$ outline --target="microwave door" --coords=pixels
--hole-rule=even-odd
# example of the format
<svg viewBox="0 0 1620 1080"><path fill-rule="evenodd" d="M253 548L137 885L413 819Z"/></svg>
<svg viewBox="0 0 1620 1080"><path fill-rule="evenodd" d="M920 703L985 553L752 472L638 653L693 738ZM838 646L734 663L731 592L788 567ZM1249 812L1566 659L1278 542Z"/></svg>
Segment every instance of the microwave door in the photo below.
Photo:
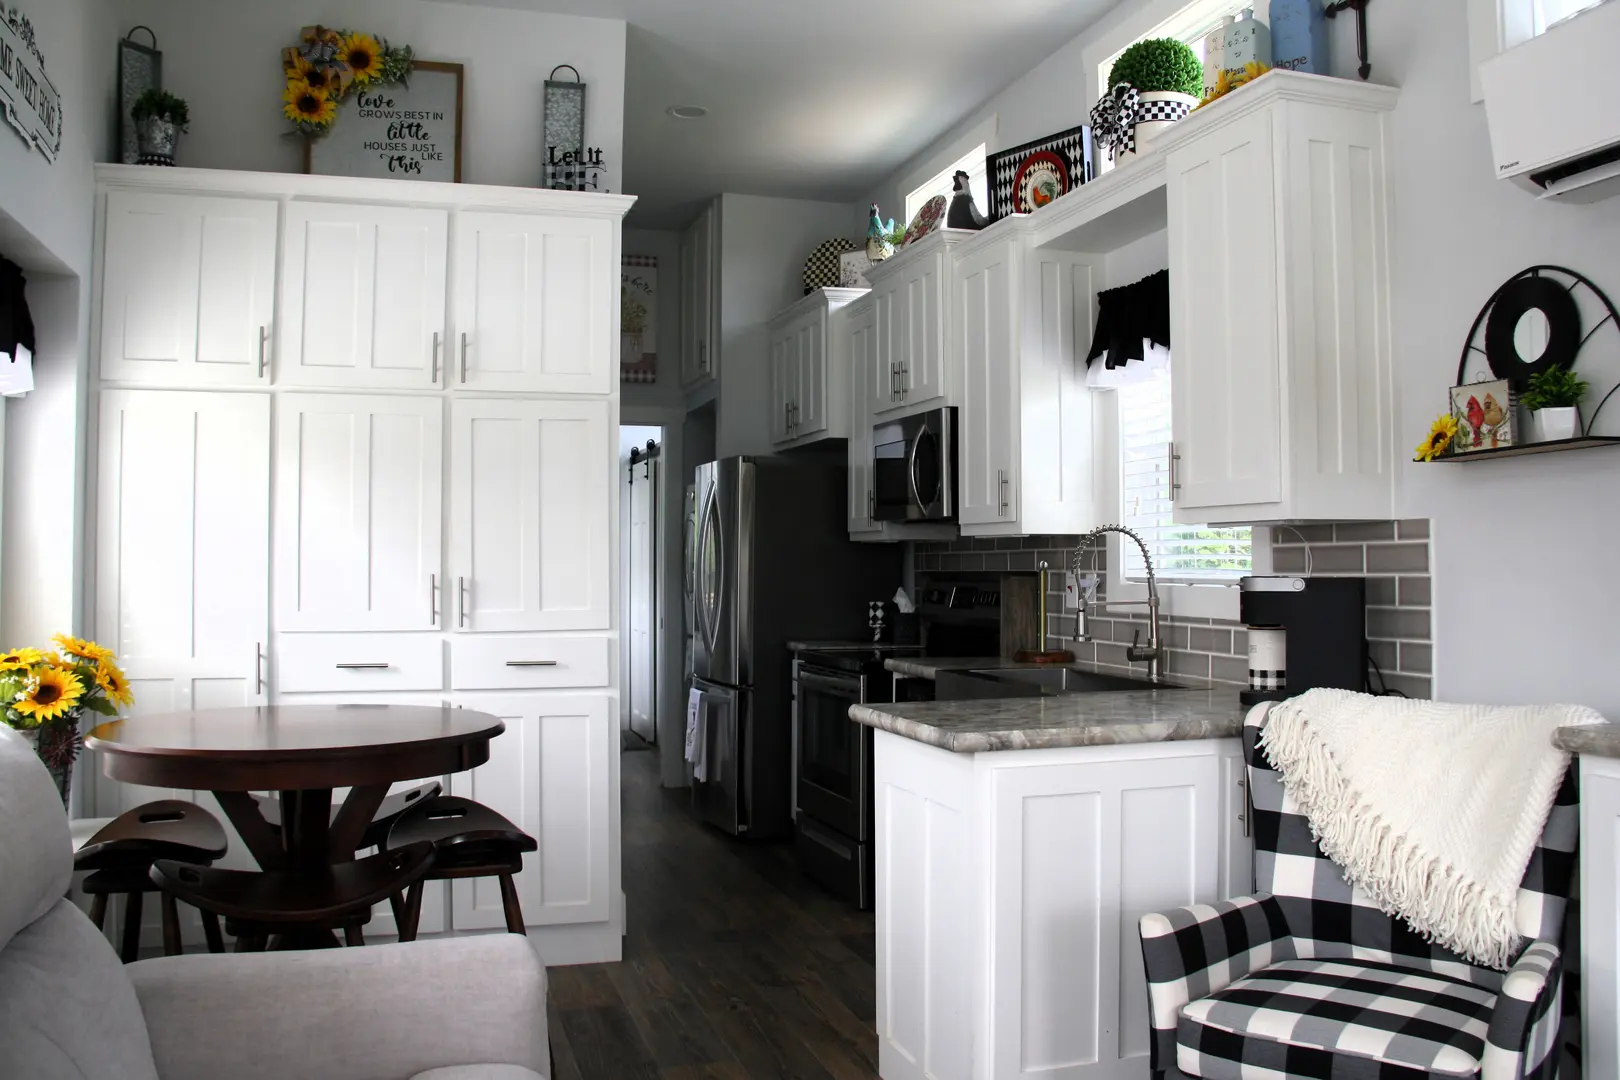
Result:
<svg viewBox="0 0 1620 1080"><path fill-rule="evenodd" d="M905 522L914 516L907 473L909 447L901 423L890 423L875 427L873 435L873 519L879 521Z"/></svg>

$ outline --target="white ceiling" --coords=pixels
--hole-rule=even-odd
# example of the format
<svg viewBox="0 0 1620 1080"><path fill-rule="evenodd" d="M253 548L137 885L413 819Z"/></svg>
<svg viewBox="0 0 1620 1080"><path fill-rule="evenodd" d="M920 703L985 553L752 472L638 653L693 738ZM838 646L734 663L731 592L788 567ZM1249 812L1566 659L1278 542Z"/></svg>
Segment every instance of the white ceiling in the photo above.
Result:
<svg viewBox="0 0 1620 1080"><path fill-rule="evenodd" d="M1083 30L1118 0L464 0L541 11L623 19L628 23L624 190L640 196L630 224L645 228L673 228L691 220L702 201L720 191L854 202L935 140L954 122ZM711 110L703 120L683 121L666 115L669 106L690 104Z"/></svg>

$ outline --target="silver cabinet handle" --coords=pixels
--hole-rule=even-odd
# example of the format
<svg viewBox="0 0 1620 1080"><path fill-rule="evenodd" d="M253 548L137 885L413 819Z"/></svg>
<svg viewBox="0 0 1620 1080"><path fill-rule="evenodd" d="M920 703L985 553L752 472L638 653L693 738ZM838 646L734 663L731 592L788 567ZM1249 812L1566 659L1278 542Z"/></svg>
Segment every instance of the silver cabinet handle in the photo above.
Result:
<svg viewBox="0 0 1620 1080"><path fill-rule="evenodd" d="M458 576L457 580L458 584L458 626L465 627L465 592L466 590L464 578Z"/></svg>
<svg viewBox="0 0 1620 1080"><path fill-rule="evenodd" d="M438 590L436 574L430 574L430 626L437 627L439 615L437 602Z"/></svg>
<svg viewBox="0 0 1620 1080"><path fill-rule="evenodd" d="M868 493L868 513L867 518L868 522L872 521L875 517L875 494L874 490L869 488Z"/></svg>
<svg viewBox="0 0 1620 1080"><path fill-rule="evenodd" d="M784 433L790 431L791 427L790 417L791 413L791 404L784 402Z"/></svg>
<svg viewBox="0 0 1620 1080"><path fill-rule="evenodd" d="M699 352L699 367L700 371L707 371L706 346L706 341L701 340L698 342Z"/></svg>
<svg viewBox="0 0 1620 1080"><path fill-rule="evenodd" d="M468 343L468 338L466 332L462 331L460 335L460 382L464 384L467 382L466 376L467 366L466 362Z"/></svg>
<svg viewBox="0 0 1620 1080"><path fill-rule="evenodd" d="M255 678L255 695L263 694L265 686L263 676L263 643L255 642L256 673Z"/></svg>
<svg viewBox="0 0 1620 1080"><path fill-rule="evenodd" d="M900 395L902 400L908 396L910 387L909 372L909 363L902 362L899 369L900 379Z"/></svg>
<svg viewBox="0 0 1620 1080"><path fill-rule="evenodd" d="M999 499L998 516L1006 517L1008 507L1008 478L1006 469L998 470L998 495Z"/></svg>
<svg viewBox="0 0 1620 1080"><path fill-rule="evenodd" d="M558 666L559 662L554 660L514 660L505 662L507 667L549 667Z"/></svg>
<svg viewBox="0 0 1620 1080"><path fill-rule="evenodd" d="M431 364L431 378L433 385L437 387L439 380L440 358L441 341L439 331L434 331L432 335Z"/></svg>
<svg viewBox="0 0 1620 1080"><path fill-rule="evenodd" d="M260 325L258 336L258 348L257 371L258 377L263 378L265 374L267 362L267 357L266 353L268 330L266 326Z"/></svg>
<svg viewBox="0 0 1620 1080"><path fill-rule="evenodd" d="M390 667L389 663L383 662L341 663L335 664L335 668L345 670L382 670Z"/></svg>
<svg viewBox="0 0 1620 1080"><path fill-rule="evenodd" d="M1173 502L1175 498L1175 493L1179 491L1182 485L1179 481L1177 463L1181 460L1181 456L1177 451L1175 444L1171 442L1169 449L1169 485Z"/></svg>

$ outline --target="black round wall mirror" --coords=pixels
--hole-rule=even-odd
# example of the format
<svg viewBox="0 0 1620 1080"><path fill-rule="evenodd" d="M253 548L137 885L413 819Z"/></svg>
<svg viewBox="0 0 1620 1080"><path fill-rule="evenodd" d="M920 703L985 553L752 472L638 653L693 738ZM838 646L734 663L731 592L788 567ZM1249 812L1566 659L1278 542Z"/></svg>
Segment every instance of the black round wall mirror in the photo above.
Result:
<svg viewBox="0 0 1620 1080"><path fill-rule="evenodd" d="M1498 291L1490 306L1485 329L1485 355L1494 377L1510 380L1517 392L1526 390L1531 377L1543 371L1572 367L1581 343L1581 317L1570 289L1552 277L1531 274L1512 279Z"/></svg>

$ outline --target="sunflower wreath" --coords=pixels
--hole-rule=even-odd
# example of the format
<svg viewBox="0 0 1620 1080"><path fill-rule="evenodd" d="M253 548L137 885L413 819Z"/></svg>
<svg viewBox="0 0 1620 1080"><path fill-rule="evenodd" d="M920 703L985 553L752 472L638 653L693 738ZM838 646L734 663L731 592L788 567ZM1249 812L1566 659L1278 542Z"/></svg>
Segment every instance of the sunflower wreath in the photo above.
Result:
<svg viewBox="0 0 1620 1080"><path fill-rule="evenodd" d="M338 106L351 89L407 83L414 59L410 46L391 47L386 40L362 31L336 30L317 25L302 28L300 44L284 49L282 55L286 84L283 96L283 113L299 133L309 136L326 134L336 117Z"/></svg>

